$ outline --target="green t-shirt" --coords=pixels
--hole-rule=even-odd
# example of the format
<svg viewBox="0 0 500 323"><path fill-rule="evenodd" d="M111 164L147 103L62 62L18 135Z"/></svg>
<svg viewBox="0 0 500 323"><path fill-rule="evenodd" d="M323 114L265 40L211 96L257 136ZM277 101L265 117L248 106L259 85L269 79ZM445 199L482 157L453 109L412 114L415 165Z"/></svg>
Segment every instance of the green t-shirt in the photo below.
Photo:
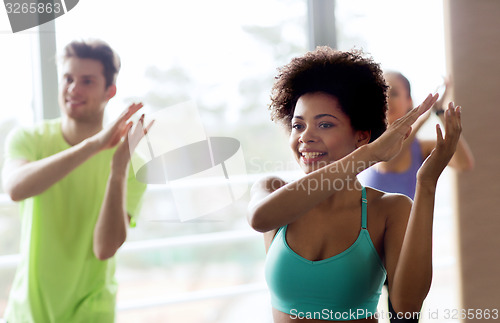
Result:
<svg viewBox="0 0 500 323"><path fill-rule="evenodd" d="M104 197L114 149L108 149L97 154L79 166L61 180L39 195L20 201L20 212L22 217L21 240L20 250L21 258L11 290L5 316L9 323L103 323L114 322L115 303L117 288L117 283L114 277L115 269L115 257L104 261L98 260L93 253L93 233ZM12 159L40 160L71 147L62 136L60 119L46 121L31 129L19 129L9 134L6 145L6 157ZM140 200L147 186L136 180L131 167L127 184L127 212L131 215L133 224L140 208Z"/></svg>

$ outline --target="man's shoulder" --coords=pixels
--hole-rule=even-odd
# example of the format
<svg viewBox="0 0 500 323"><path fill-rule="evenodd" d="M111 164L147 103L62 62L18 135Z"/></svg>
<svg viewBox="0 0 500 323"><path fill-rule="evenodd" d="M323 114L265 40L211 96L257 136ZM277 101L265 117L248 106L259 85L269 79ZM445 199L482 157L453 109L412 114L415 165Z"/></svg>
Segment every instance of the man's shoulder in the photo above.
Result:
<svg viewBox="0 0 500 323"><path fill-rule="evenodd" d="M51 120L44 120L29 126L23 125L19 125L11 130L6 138L5 147L5 157L15 159L20 158L30 160L36 160L44 157L44 151L51 151L51 147L62 145L62 134L60 128L60 120L56 119Z"/></svg>
<svg viewBox="0 0 500 323"><path fill-rule="evenodd" d="M57 119L49 119L40 121L28 126L24 125L20 125L16 127L12 130L12 133L17 134L22 134L34 136L41 136L60 133L61 125L61 121L58 117Z"/></svg>
<svg viewBox="0 0 500 323"><path fill-rule="evenodd" d="M61 120L62 119L58 118L57 119L53 119L43 120L37 123L33 126L33 130L34 130L36 134L44 136L45 135L57 135L61 133Z"/></svg>

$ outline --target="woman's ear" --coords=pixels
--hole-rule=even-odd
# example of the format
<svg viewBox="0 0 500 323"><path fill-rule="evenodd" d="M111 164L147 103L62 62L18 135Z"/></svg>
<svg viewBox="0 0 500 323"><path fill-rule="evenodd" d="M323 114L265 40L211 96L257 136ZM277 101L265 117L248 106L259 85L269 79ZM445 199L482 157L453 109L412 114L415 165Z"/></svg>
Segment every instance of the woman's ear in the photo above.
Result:
<svg viewBox="0 0 500 323"><path fill-rule="evenodd" d="M358 130L356 133L355 138L356 136L356 148L362 147L361 146L369 143L370 141L371 135L371 131L369 130L364 131Z"/></svg>

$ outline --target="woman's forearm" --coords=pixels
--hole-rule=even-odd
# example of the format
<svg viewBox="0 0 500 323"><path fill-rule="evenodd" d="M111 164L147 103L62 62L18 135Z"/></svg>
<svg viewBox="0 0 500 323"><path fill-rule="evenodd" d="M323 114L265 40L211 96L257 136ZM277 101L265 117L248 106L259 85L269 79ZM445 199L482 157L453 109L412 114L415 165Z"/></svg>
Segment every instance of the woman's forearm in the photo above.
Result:
<svg viewBox="0 0 500 323"><path fill-rule="evenodd" d="M364 145L345 157L311 173L298 180L282 186L264 198L254 205L250 207L250 223L255 230L262 232L266 232L292 222L329 197L336 192L346 189L355 189L356 175L376 162L372 154L369 145Z"/></svg>
<svg viewBox="0 0 500 323"><path fill-rule="evenodd" d="M393 284L390 289L391 301L394 307L397 312L416 312L420 310L423 302L429 291L432 279L432 240L433 218L436 184L434 183L424 183L417 181L415 197L400 254L394 276Z"/></svg>

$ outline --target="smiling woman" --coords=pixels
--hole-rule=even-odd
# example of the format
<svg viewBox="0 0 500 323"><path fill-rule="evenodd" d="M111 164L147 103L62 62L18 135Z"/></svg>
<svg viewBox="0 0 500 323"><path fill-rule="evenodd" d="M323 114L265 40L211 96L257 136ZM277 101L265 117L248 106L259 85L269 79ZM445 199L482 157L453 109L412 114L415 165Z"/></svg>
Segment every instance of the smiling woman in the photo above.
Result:
<svg viewBox="0 0 500 323"><path fill-rule="evenodd" d="M305 314L304 318L312 322L343 320L355 322L377 322L376 312L383 283L387 277L394 309L406 315L418 311L429 290L432 276L432 232L433 210L437 180L453 154L461 131L460 120L460 109L450 105L446 113L446 138L437 127L437 147L419 170L414 203L404 195L387 193L368 187L361 186L356 177L364 168L349 168L350 164L362 165L366 168L381 161L388 161L398 154L414 122L436 102L438 95L429 95L420 106L412 110L385 129L386 94L387 88L379 65L359 51L342 52L324 46L296 58L280 69L272 90L271 113L274 119L286 125L290 131L290 148L305 175L295 181L287 182L275 177L268 177L256 182L252 189L248 220L253 229L263 233L267 252L266 277L270 292L275 322L293 322L295 313L321 313L325 310L333 315L319 318ZM322 185L339 181L354 182L353 187L346 186Z"/></svg>
<svg viewBox="0 0 500 323"><path fill-rule="evenodd" d="M359 143L363 142L370 138L370 131L355 131L352 129L350 119L341 109L336 97L322 92L316 93L308 93L301 96L297 102L292 120L292 128L290 136L290 145L296 159L299 164L306 173L327 165L339 159L358 147Z"/></svg>

